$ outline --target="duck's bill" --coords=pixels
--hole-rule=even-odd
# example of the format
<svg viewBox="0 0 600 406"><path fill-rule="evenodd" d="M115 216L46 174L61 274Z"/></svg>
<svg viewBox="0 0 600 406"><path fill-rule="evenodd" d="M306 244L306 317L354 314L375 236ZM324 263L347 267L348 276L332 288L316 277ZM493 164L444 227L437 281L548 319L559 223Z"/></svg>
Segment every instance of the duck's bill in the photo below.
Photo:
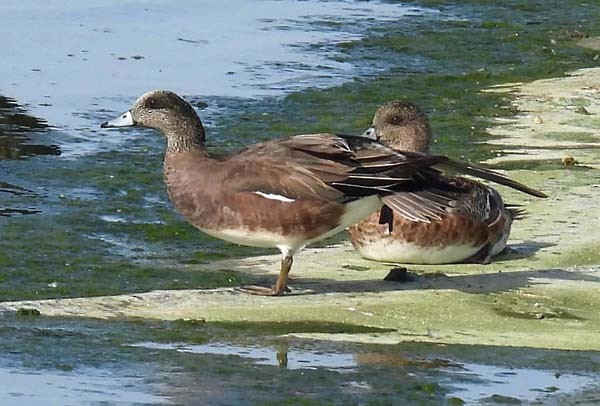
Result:
<svg viewBox="0 0 600 406"><path fill-rule="evenodd" d="M105 122L101 124L101 128L123 127L132 126L134 125L132 115L130 111L127 111L127 112L116 118L112 120L108 121Z"/></svg>
<svg viewBox="0 0 600 406"><path fill-rule="evenodd" d="M364 131L361 135L362 137L369 138L374 140L378 140L376 129L374 127L370 127Z"/></svg>

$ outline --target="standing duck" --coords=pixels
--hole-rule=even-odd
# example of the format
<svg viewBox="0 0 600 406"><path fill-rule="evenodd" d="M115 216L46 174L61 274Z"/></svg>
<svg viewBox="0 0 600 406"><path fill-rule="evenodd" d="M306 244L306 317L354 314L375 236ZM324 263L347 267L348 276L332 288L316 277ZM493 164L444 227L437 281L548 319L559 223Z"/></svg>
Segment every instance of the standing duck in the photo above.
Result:
<svg viewBox="0 0 600 406"><path fill-rule="evenodd" d="M429 222L413 221L406 216L402 205L389 204L349 229L351 242L363 257L379 261L389 262L423 264L437 264L465 262L488 263L492 257L505 249L513 220L522 216L523 212L519 209L507 207L496 190L473 180L456 176L444 176L435 180L429 187L435 187L437 182L442 182L445 191L450 184L455 190L454 201L450 204L451 208L448 212ZM432 139L431 127L424 112L414 104L404 101L394 101L380 107L374 115L373 124L364 134L395 150L428 153ZM542 193L528 193L540 197L547 197ZM444 193L447 197L453 193Z"/></svg>
<svg viewBox="0 0 600 406"><path fill-rule="evenodd" d="M205 133L202 123L191 105L172 91L156 90L140 96L129 110L117 118L102 124L102 128L136 126L154 129L166 136L167 144L163 168L164 179L170 200L176 208L192 225L211 236L242 245L278 248L282 255L280 272L274 287L248 286L240 289L251 294L278 296L288 292L287 282L294 255L308 244L331 236L379 210L386 197L404 191L418 201L405 204L403 215L416 221L427 222L442 215L450 208L454 187L437 181L441 173L432 167L445 162L468 171L470 166L439 156L397 152L369 138L323 134L305 134L259 143L225 155L212 154L205 148ZM529 188L491 171L481 170L481 175L523 190ZM435 191L428 191L431 184L436 184Z"/></svg>

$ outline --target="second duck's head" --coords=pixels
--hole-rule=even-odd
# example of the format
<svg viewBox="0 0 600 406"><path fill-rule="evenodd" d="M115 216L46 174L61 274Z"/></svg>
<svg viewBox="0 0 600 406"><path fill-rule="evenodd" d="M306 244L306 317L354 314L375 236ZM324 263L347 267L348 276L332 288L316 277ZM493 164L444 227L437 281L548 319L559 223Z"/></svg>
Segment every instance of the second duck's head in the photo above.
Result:
<svg viewBox="0 0 600 406"><path fill-rule="evenodd" d="M106 122L101 125L102 128L117 127L137 126L155 129L165 135L168 140L186 138L193 138L197 141L204 142L204 130L201 122L198 116L190 104L182 98L173 92L164 90L155 90L146 93L139 97L128 111L115 119Z"/></svg>
<svg viewBox="0 0 600 406"><path fill-rule="evenodd" d="M380 107L376 112L373 118L372 127L365 131L364 135L370 138L374 138L385 145L394 149L417 152L428 152L432 139L431 129L426 115L419 107L412 103L405 101L392 101Z"/></svg>

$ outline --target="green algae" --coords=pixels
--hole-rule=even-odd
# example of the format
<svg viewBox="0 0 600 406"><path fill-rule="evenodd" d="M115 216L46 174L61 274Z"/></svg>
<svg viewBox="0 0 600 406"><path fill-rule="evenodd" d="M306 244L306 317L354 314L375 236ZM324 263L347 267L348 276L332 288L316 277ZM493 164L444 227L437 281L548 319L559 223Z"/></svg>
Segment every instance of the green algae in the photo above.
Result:
<svg viewBox="0 0 600 406"><path fill-rule="evenodd" d="M577 306L577 304L572 302L566 308L567 303L554 296L550 299L550 303L544 303L546 297L539 295L524 295L519 291L500 294L495 294L490 297L494 304L493 307L495 312L501 317L510 318L535 320L550 319L557 319L583 321L586 320L586 316L588 306ZM576 312L583 316L578 316L575 312Z"/></svg>
<svg viewBox="0 0 600 406"><path fill-rule="evenodd" d="M485 383L503 381L503 373L513 374L521 368L551 371L558 376L572 374L589 374L599 371L600 360L597 353L586 353L475 345L449 345L406 343L395 345L378 345L305 341L294 338L271 339L252 335L252 331L247 331L247 338L229 343L245 346L249 354L256 348L267 349L272 355L269 360L245 358L239 355L217 355L194 352L194 345L217 339L221 344L235 340L246 331L231 330L229 335L209 323L173 322L115 319L110 324L83 318L39 318L8 319L0 333L6 353L23 353L24 363L40 374L52 370L64 371L74 364L76 373L81 374L81 365L91 367L100 365L133 373L148 371L152 380L170 388L170 399L183 404L193 403L183 396L190 393L206 395L207 391L201 382L209 382L211 388L227 387L227 394L240 394L242 400L227 398L227 404L241 404L249 402L279 404L305 402L325 404L334 398L343 404L360 402L366 404L462 404L472 402L473 394L455 389L473 382ZM353 354L351 367L315 367L296 370L278 364L262 365L264 361L275 362L275 355L292 357L295 351L306 351L310 354L346 357ZM480 376L469 368L478 365L495 365L493 376ZM143 343L174 343L163 350L150 346L143 346ZM23 338L34 344L24 352L22 345ZM556 386L564 388L560 379Z"/></svg>
<svg viewBox="0 0 600 406"><path fill-rule="evenodd" d="M589 99L581 97L568 97L570 98L563 97L559 97L557 101L549 104L553 106L568 107L570 108L575 107L588 107L592 104Z"/></svg>
<svg viewBox="0 0 600 406"><path fill-rule="evenodd" d="M258 321L254 322L246 321L214 321L210 323L212 326L235 332L240 332L251 336L270 335L283 335L291 332L298 333L348 334L371 333L386 333L395 331L395 329L370 326L348 323L329 321L326 322L317 320L305 321L276 321L268 322Z"/></svg>
<svg viewBox="0 0 600 406"><path fill-rule="evenodd" d="M204 343L219 338L223 340L230 340L241 343L247 341L251 342L259 338L266 339L271 338L277 341L281 336L292 332L301 334L306 333L341 334L361 334L388 333L396 330L388 328L383 328L340 322L325 322L316 320L294 321L207 321L203 319L178 319L166 322L149 322L144 319L137 319L137 324L141 326L150 326L159 325L163 327L155 329L151 339L157 342L171 343L175 342L198 343Z"/></svg>
<svg viewBox="0 0 600 406"><path fill-rule="evenodd" d="M596 130L600 129L600 117L594 117L596 118L576 119L570 120L563 123L569 125L582 127ZM597 137L591 137L592 141L598 142L600 137L596 136Z"/></svg>
<svg viewBox="0 0 600 406"><path fill-rule="evenodd" d="M550 265L557 267L567 267L576 265L580 266L591 265L598 265L600 262L600 254L598 251L598 247L597 242L593 241L594 242L583 242L579 244L571 251L561 253L561 255L551 261Z"/></svg>
<svg viewBox="0 0 600 406"><path fill-rule="evenodd" d="M499 169L509 171L531 171L548 172L553 171L555 174L557 170L569 170L584 171L589 170L587 167L575 166L571 168L565 168L560 159L519 159L517 160L503 160L498 163L488 165L486 166L492 169Z"/></svg>
<svg viewBox="0 0 600 406"><path fill-rule="evenodd" d="M39 310L30 308L21 308L16 311L16 316L19 317L35 317L40 316L40 314Z"/></svg>
<svg viewBox="0 0 600 406"><path fill-rule="evenodd" d="M541 137L562 141L571 141L581 143L594 143L600 141L600 137L591 132L546 132L541 135ZM563 124L572 125L577 125L581 123L574 120L567 122ZM590 123L586 121L586 127L589 127Z"/></svg>

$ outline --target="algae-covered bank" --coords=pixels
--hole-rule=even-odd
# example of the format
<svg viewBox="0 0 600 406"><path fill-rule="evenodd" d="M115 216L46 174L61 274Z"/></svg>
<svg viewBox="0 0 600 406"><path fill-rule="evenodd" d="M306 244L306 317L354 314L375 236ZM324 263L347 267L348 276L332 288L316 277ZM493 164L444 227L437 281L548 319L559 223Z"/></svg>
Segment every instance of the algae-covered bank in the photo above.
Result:
<svg viewBox="0 0 600 406"><path fill-rule="evenodd" d="M600 166L600 107L599 4L574 1L354 1L232 0L227 6L184 0L167 9L161 1L91 0L83 5L6 1L2 14L6 62L0 65L0 386L0 404L446 404L596 404L600 399ZM239 285L271 282L279 266L275 252L231 245L201 234L175 213L163 189L161 169L164 140L149 130L103 132L99 123L125 110L139 94L156 87L171 88L191 102L206 125L209 148L221 150L288 134L327 131L355 134L365 128L378 105L393 99L409 99L428 111L436 139L432 151L481 163L547 192L549 199L535 199L501 187L506 202L522 205L528 216L514 224L508 250L489 265L410 266L400 282L383 280L395 265L362 260L341 235L303 252L295 258L290 295L274 298L249 296L233 289Z"/></svg>
<svg viewBox="0 0 600 406"><path fill-rule="evenodd" d="M383 279L392 267L361 259L346 242L323 248L310 249L298 256L298 267L293 274L294 294L281 298L255 297L238 292L234 288L158 290L146 293L34 301L4 302L2 309L35 308L44 315L104 318L127 317L166 320L200 320L209 322L336 323L347 325L341 332L309 333L291 328L284 333L321 339L379 343L410 341L463 344L474 344L600 351L600 249L599 163L600 67L569 72L566 77L500 85L482 90L509 98L514 116L490 121L488 144L493 145L497 156L486 161L489 165L550 194L549 199L533 199L505 189L505 200L523 205L529 214L514 225L508 252L500 256L490 265L463 264L440 266L412 266L405 282L387 282ZM241 280L269 281L277 271L278 256L272 255L187 264L186 272L242 274Z"/></svg>

